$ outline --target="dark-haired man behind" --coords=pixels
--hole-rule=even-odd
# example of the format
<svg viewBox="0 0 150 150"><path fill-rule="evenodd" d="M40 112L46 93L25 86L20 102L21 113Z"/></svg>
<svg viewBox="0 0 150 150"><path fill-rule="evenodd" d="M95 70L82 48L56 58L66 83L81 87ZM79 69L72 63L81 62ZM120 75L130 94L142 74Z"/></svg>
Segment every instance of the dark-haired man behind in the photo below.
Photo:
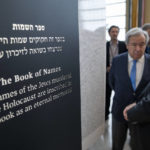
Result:
<svg viewBox="0 0 150 150"><path fill-rule="evenodd" d="M127 51L125 43L123 41L119 41L118 38L119 30L120 30L118 26L112 25L108 30L108 31L110 38L110 42L109 40L106 44L106 59L107 63L106 61L107 66L106 71L106 95L105 112L105 120L107 120L109 115L110 99L111 95L111 91L112 91L109 85L108 77L109 75L109 71L111 67L112 61L113 58L119 54L120 54Z"/></svg>

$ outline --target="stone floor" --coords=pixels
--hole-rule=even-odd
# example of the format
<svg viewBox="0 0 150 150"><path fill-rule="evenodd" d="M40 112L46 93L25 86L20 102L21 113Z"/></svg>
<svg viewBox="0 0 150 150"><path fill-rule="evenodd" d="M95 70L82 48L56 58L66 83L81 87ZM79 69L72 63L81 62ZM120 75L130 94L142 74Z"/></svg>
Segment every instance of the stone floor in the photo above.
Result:
<svg viewBox="0 0 150 150"><path fill-rule="evenodd" d="M112 141L111 138L111 114L107 123L106 121L106 123L104 135L101 135L95 144L90 148L87 150L111 150ZM128 136L123 150L131 150L128 143L129 143L129 134Z"/></svg>

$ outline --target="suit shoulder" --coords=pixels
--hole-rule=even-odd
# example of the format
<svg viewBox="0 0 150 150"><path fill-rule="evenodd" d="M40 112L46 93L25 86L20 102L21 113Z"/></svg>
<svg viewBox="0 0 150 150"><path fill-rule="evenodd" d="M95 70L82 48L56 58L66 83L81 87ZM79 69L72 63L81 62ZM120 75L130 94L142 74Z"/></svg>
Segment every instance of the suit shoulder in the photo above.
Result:
<svg viewBox="0 0 150 150"><path fill-rule="evenodd" d="M122 53L116 56L116 58L120 59L128 56L128 52L123 52L125 53Z"/></svg>
<svg viewBox="0 0 150 150"><path fill-rule="evenodd" d="M125 42L123 41L119 41L120 44L125 44Z"/></svg>
<svg viewBox="0 0 150 150"><path fill-rule="evenodd" d="M122 53L127 51L126 45L124 41L119 41L119 53Z"/></svg>
<svg viewBox="0 0 150 150"><path fill-rule="evenodd" d="M107 40L106 45L109 45L110 43L110 41L108 41Z"/></svg>
<svg viewBox="0 0 150 150"><path fill-rule="evenodd" d="M126 52L122 53L121 54L114 57L114 60L118 61L126 59L128 57L128 53Z"/></svg>
<svg viewBox="0 0 150 150"><path fill-rule="evenodd" d="M125 44L125 41L119 41L119 43L121 43Z"/></svg>
<svg viewBox="0 0 150 150"><path fill-rule="evenodd" d="M150 55L146 53L145 54L145 58L149 61L150 61Z"/></svg>

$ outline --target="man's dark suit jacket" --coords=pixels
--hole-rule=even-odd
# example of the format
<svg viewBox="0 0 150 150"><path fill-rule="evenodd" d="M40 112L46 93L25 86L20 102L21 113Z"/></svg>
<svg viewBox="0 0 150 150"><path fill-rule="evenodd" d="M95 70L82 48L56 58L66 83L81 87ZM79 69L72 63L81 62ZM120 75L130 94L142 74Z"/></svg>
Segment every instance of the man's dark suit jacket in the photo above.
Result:
<svg viewBox="0 0 150 150"><path fill-rule="evenodd" d="M141 150L150 150L150 145L149 141L150 137L150 81L149 83L143 91L140 97L140 101L136 104L136 106L131 109L127 112L128 118L130 122L137 122L137 126L136 124L138 131L136 132L139 132L139 137L141 145Z"/></svg>
<svg viewBox="0 0 150 150"><path fill-rule="evenodd" d="M112 66L111 68L109 77L110 81L110 85L115 92L115 94L113 100L112 113L115 118L119 121L125 121L123 115L123 111L126 106L134 102L138 102L139 100L139 96L144 88L147 86L148 82L150 82L150 55L146 54L145 55L145 61L143 73L141 80L137 88L136 87L136 91L133 90L132 86L128 72L128 53L123 53L123 54L116 56L113 60Z"/></svg>
<svg viewBox="0 0 150 150"><path fill-rule="evenodd" d="M112 91L110 86L109 85L109 72L106 72L106 98L105 113L105 119L107 120L109 113L110 102L111 92ZM120 54L127 51L125 43L121 41L118 41L118 54ZM107 42L106 45L106 67L109 67L110 65L110 56L109 52L110 42Z"/></svg>
<svg viewBox="0 0 150 150"><path fill-rule="evenodd" d="M150 46L147 46L145 52L148 54L150 54Z"/></svg>
<svg viewBox="0 0 150 150"><path fill-rule="evenodd" d="M127 51L125 43L122 41L118 41L118 51L119 49L118 54L120 54ZM106 61L107 67L110 66L110 59L109 52L110 42L109 40L106 44L106 57L107 63Z"/></svg>

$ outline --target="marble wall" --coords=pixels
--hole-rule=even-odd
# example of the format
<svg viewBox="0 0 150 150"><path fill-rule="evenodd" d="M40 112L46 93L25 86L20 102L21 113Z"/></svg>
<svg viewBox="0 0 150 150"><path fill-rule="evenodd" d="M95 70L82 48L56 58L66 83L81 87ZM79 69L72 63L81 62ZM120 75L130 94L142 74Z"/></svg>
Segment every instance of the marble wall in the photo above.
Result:
<svg viewBox="0 0 150 150"><path fill-rule="evenodd" d="M80 68L81 90L81 111L82 133L82 150L86 150L90 147L96 142L98 137L103 133L104 128L105 98L105 89L106 55L106 49L105 44L106 46L105 33L105 1L91 0L79 0L79 33L80 55Z"/></svg>

